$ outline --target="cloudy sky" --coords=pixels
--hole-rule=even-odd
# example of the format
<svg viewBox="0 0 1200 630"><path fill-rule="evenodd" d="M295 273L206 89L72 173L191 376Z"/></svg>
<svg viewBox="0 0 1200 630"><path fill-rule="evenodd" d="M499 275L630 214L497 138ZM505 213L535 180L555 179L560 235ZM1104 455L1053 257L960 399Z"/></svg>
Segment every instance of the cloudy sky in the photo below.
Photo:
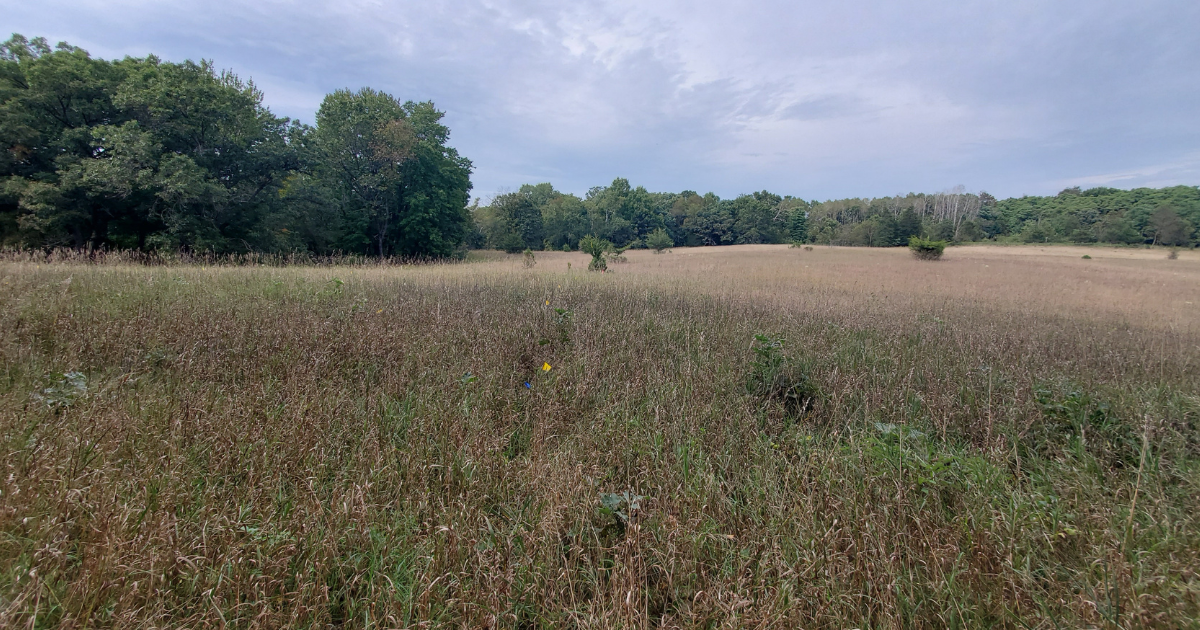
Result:
<svg viewBox="0 0 1200 630"><path fill-rule="evenodd" d="M716 192L724 197L761 189L813 199L943 190L959 184L1001 196L1051 194L1071 185L1122 187L1200 184L1200 2L1188 0L810 1L478 1L300 0L296 1L0 0L0 29L79 45L102 57L157 55L169 60L206 58L257 83L273 112L311 122L324 94L337 88L371 86L407 100L432 100L446 112L454 146L475 162L475 194L483 197L530 182L548 181L577 194L621 176L652 190Z"/></svg>

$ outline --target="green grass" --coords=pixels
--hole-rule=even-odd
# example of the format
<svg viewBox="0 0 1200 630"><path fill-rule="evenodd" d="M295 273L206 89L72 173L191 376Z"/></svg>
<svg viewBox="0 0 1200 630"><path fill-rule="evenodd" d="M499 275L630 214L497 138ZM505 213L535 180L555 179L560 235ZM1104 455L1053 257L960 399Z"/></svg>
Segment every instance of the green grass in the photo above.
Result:
<svg viewBox="0 0 1200 630"><path fill-rule="evenodd" d="M212 268L17 264L0 265L0 449L0 625L13 627L156 626L750 627L909 628L1196 627L1200 614L1200 438L1200 400L1192 334L1069 314L1010 316L971 301L939 302L901 312L796 309L650 278L494 270L486 263L432 268ZM812 404L792 407L780 392L803 375ZM755 335L782 342L772 359L754 351ZM603 502L606 495L641 496L638 506Z"/></svg>

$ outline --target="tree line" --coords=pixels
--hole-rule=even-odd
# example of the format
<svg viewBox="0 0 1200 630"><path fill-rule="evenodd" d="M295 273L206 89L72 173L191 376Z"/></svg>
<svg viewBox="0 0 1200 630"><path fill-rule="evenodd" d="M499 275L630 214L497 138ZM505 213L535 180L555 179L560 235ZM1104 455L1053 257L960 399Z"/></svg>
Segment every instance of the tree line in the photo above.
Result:
<svg viewBox="0 0 1200 630"><path fill-rule="evenodd" d="M467 243L474 248L494 248L514 252L526 249L577 249L584 236L595 236L621 247L652 247L666 237L673 246L692 246L769 243L811 243L837 245L886 247L907 245L912 236L947 242L983 241L1040 243L1059 242L1195 246L1200 238L1200 187L1180 186L1159 189L1069 188L1054 196L1028 196L999 200L987 193L972 194L961 187L935 194L912 193L886 197L813 201L761 191L725 200L714 194L650 192L619 177L608 186L591 188L583 198L555 190L550 183L522 186L517 191L498 195L487 205L474 204Z"/></svg>
<svg viewBox="0 0 1200 630"><path fill-rule="evenodd" d="M427 257L452 255L467 236L471 162L448 146L449 131L432 102L404 102L375 89L340 90L324 97L313 127L273 115L262 103L262 93L252 84L207 62L170 63L152 56L111 61L93 58L79 47L16 35L0 46L0 220L0 245L9 247L159 249L220 253L261 252L359 253L383 256Z"/></svg>
<svg viewBox="0 0 1200 630"><path fill-rule="evenodd" d="M805 242L839 245L901 246L913 236L944 241L1087 242L1188 246L1200 239L1200 187L1186 186L1158 189L1069 188L1054 196L999 199L958 188L938 193L819 201L761 191L724 200L713 193L649 191L620 177L581 196L557 191L550 183L530 184L469 207L472 163L448 145L449 132L433 102L406 102L370 88L327 94L311 126L271 114L255 84L205 62L170 63L155 57L97 60L78 47L15 35L0 48L0 247L163 250L224 254L251 252L443 257L486 246L511 251L578 248L587 235L619 248Z"/></svg>

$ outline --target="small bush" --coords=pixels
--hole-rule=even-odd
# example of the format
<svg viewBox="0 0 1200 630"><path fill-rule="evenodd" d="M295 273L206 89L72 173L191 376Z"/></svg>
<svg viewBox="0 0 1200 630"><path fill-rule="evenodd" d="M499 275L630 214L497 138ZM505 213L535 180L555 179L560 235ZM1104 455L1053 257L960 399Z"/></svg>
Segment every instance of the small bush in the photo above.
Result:
<svg viewBox="0 0 1200 630"><path fill-rule="evenodd" d="M536 259L533 251L527 248L523 251L522 256L522 261L525 268L533 268L536 264Z"/></svg>
<svg viewBox="0 0 1200 630"><path fill-rule="evenodd" d="M806 368L783 354L783 341L766 335L755 334L753 350L755 355L747 382L748 392L768 402L777 402L781 404L787 416L796 417L809 410L819 395L818 387L809 379Z"/></svg>
<svg viewBox="0 0 1200 630"><path fill-rule="evenodd" d="M939 260L942 256L944 249L947 245L947 241L924 239L916 236L912 236L909 241L909 248L915 257L921 260Z"/></svg>
<svg viewBox="0 0 1200 630"><path fill-rule="evenodd" d="M664 229L660 228L652 232L646 239L646 245L656 253L662 253L669 248L674 246L674 242Z"/></svg>
<svg viewBox="0 0 1200 630"><path fill-rule="evenodd" d="M803 249L810 252L813 251L813 247L811 246L807 246L806 244Z"/></svg>
<svg viewBox="0 0 1200 630"><path fill-rule="evenodd" d="M1167 257L1170 260L1174 260L1178 259L1178 249L1176 248L1172 248Z"/></svg>
<svg viewBox="0 0 1200 630"><path fill-rule="evenodd" d="M1086 254L1082 256L1082 259L1089 260L1093 257L1089 255Z"/></svg>
<svg viewBox="0 0 1200 630"><path fill-rule="evenodd" d="M605 240L600 239L592 235L588 235L581 240L579 248L581 252L591 255L592 259L589 264L588 271L598 271L603 272L607 270L607 263L604 257L605 252L612 248L612 244Z"/></svg>
<svg viewBox="0 0 1200 630"><path fill-rule="evenodd" d="M1099 462L1113 468L1137 467L1141 444L1135 423L1122 419L1107 401L1097 396L1066 384L1057 386L1042 385L1033 391L1042 413L1042 421L1028 429L1024 446L1030 451L1045 456L1061 456L1066 453L1077 455L1087 452Z"/></svg>

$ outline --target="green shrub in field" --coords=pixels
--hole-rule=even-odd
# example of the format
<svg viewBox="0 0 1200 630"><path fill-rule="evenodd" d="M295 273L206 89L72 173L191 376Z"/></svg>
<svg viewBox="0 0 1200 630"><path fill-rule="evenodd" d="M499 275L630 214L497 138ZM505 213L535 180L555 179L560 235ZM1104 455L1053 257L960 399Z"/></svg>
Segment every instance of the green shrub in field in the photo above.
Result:
<svg viewBox="0 0 1200 630"><path fill-rule="evenodd" d="M674 246L674 242L664 229L660 228L652 232L646 239L646 245L656 253L662 253L667 249Z"/></svg>
<svg viewBox="0 0 1200 630"><path fill-rule="evenodd" d="M1137 467L1141 441L1136 424L1120 417L1108 402L1092 394L1070 386L1056 387L1043 385L1035 390L1034 394L1042 412L1042 421L1026 433L1026 448L1044 456L1054 456L1066 452L1078 455L1088 453L1098 461L1111 467Z"/></svg>
<svg viewBox="0 0 1200 630"><path fill-rule="evenodd" d="M525 268L533 268L536 264L536 259L533 251L527 248L522 253L523 264Z"/></svg>
<svg viewBox="0 0 1200 630"><path fill-rule="evenodd" d="M592 235L587 235L580 242L580 251L593 256L588 267L588 271L598 271L603 272L607 270L607 263L604 257L605 252L609 251L613 247L607 240L600 239Z"/></svg>
<svg viewBox="0 0 1200 630"><path fill-rule="evenodd" d="M1092 257L1090 255L1084 254L1081 259L1085 259L1090 260Z"/></svg>
<svg viewBox="0 0 1200 630"><path fill-rule="evenodd" d="M33 394L34 400L44 402L48 407L57 408L68 407L87 394L88 388L87 378L84 374L74 371L70 371L65 374L55 373L49 376L50 384L39 392Z"/></svg>
<svg viewBox="0 0 1200 630"><path fill-rule="evenodd" d="M947 244L946 241L924 239L917 236L911 236L909 242L909 247L915 257L922 260L936 260L940 259Z"/></svg>
<svg viewBox="0 0 1200 630"><path fill-rule="evenodd" d="M755 334L753 350L755 355L747 381L747 388L750 394L761 398L765 401L779 402L787 415L793 417L798 416L811 408L819 394L817 386L810 380L804 367L784 355L782 341L769 335Z"/></svg>

